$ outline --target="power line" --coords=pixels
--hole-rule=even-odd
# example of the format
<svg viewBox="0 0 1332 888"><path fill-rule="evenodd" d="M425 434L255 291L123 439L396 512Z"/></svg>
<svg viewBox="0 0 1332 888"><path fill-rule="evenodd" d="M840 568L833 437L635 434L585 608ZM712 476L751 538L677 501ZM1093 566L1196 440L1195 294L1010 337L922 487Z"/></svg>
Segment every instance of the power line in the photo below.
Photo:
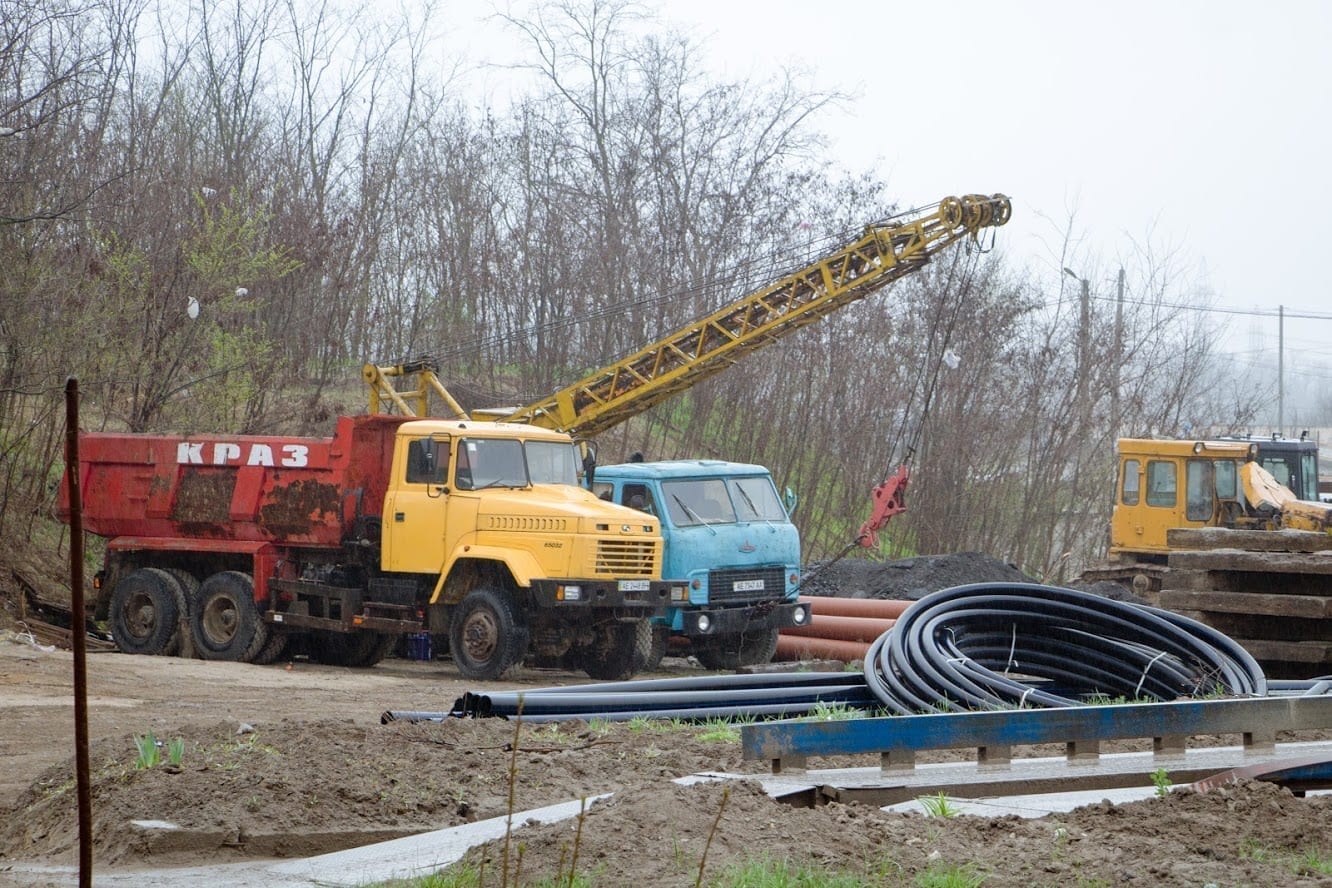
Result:
<svg viewBox="0 0 1332 888"><path fill-rule="evenodd" d="M1299 312L1277 309L1238 309L1219 306L1174 303L1125 297L1124 304L1175 309L1185 311L1192 311L1253 317L1262 317L1317 320L1332 320L1332 313L1320 312ZM1117 302L1117 297L1092 295L1092 299L1108 303Z"/></svg>

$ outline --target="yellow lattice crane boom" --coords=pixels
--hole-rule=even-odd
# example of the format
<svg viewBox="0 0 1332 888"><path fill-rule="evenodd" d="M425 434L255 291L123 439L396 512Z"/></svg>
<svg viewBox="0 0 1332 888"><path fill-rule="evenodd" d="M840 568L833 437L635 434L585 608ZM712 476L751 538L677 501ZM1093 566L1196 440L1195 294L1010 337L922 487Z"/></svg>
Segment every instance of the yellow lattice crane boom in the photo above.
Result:
<svg viewBox="0 0 1332 888"><path fill-rule="evenodd" d="M815 321L922 267L938 251L965 238L975 239L983 228L1002 226L1012 213L1009 197L997 194L947 197L932 208L867 226L862 235L810 264L758 290L543 399L514 411L493 414L501 421L529 423L590 439L730 366L749 353Z"/></svg>

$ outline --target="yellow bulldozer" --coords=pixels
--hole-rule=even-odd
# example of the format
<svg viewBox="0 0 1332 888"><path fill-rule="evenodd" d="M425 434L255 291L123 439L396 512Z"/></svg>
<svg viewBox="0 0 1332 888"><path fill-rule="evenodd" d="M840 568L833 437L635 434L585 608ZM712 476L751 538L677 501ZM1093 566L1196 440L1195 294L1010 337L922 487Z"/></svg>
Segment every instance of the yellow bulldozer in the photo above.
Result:
<svg viewBox="0 0 1332 888"><path fill-rule="evenodd" d="M1128 438L1118 440L1118 477L1107 562L1084 573L1085 581L1113 580L1125 583L1147 602L1200 620L1230 635L1259 660L1272 678L1308 678L1332 671L1332 505L1317 502L1316 444L1264 447L1265 439L1170 440ZM1303 499L1281 481L1293 481L1309 499ZM1294 443L1289 439L1273 439L1273 445Z"/></svg>

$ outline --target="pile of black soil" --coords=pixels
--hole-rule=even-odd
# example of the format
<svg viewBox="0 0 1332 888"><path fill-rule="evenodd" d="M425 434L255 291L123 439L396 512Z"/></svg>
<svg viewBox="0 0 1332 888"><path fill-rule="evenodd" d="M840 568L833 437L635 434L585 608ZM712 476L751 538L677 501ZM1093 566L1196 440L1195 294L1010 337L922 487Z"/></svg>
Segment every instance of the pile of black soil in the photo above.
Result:
<svg viewBox="0 0 1332 888"><path fill-rule="evenodd" d="M942 589L974 583L991 582L1038 583L1012 564L978 552L965 552L943 555L920 556L884 562L845 558L829 563L816 563L806 566L801 591L805 595L904 600L915 600Z"/></svg>

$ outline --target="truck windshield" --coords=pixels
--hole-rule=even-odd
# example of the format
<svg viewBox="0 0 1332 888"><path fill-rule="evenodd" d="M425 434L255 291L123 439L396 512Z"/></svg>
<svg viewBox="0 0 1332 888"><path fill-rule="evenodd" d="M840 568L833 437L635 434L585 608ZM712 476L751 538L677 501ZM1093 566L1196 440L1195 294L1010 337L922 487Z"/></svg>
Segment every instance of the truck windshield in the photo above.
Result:
<svg viewBox="0 0 1332 888"><path fill-rule="evenodd" d="M529 472L532 483L544 483L578 485L578 468L581 462L577 445L561 442L544 442L530 441L525 445Z"/></svg>
<svg viewBox="0 0 1332 888"><path fill-rule="evenodd" d="M737 514L730 501L724 479L711 479L670 481L664 482L662 487L670 520L677 526L710 525L721 523L735 523Z"/></svg>
<svg viewBox="0 0 1332 888"><path fill-rule="evenodd" d="M765 476L734 478L728 482L734 495L732 498L741 521L785 521L787 517L776 490L770 478Z"/></svg>
<svg viewBox="0 0 1332 888"><path fill-rule="evenodd" d="M577 485L578 454L575 445L563 442L542 442L507 439L468 438L460 442L458 462L455 478L458 489L480 489L488 487L526 487L530 483L547 483Z"/></svg>
<svg viewBox="0 0 1332 888"><path fill-rule="evenodd" d="M480 489L488 487L525 487L528 483L527 473L524 461L522 441L515 439L499 439L469 438L461 441L455 478L459 489Z"/></svg>

